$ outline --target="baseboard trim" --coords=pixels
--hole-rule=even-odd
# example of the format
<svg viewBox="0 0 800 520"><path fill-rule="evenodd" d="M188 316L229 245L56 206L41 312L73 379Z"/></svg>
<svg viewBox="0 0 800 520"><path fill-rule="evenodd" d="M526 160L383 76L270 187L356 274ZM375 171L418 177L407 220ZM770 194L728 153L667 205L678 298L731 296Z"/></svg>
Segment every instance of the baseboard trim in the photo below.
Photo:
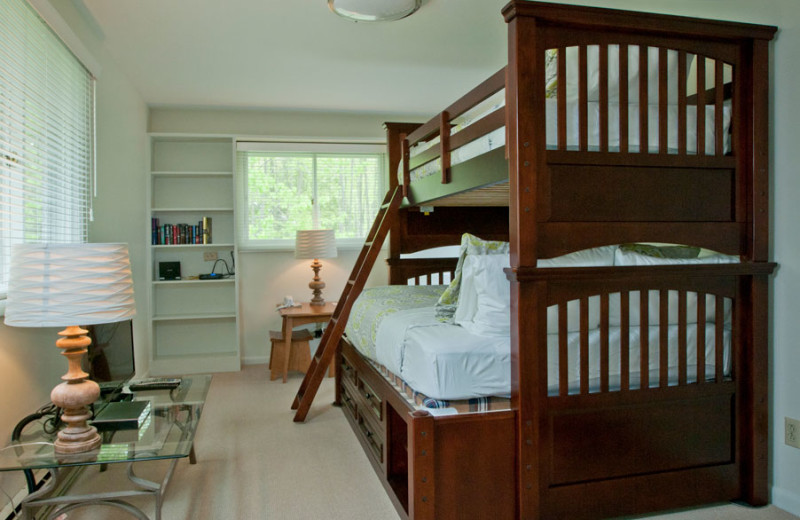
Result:
<svg viewBox="0 0 800 520"><path fill-rule="evenodd" d="M782 488L774 487L773 485L771 492L772 498L771 502L775 506L797 516L800 516L800 494Z"/></svg>
<svg viewBox="0 0 800 520"><path fill-rule="evenodd" d="M269 360L268 356L254 356L250 357L242 357L241 360L242 365L246 365L267 364Z"/></svg>

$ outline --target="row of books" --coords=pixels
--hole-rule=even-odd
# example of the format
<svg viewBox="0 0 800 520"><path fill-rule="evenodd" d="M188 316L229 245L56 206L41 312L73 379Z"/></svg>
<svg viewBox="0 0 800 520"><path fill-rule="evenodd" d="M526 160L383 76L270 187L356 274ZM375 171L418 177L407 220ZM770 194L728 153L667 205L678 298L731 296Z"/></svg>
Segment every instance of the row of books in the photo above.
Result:
<svg viewBox="0 0 800 520"><path fill-rule="evenodd" d="M177 224L160 224L158 217L151 218L151 219L152 245L175 245L198 244L212 244L211 227L212 218L208 217L204 217L195 225L183 223Z"/></svg>

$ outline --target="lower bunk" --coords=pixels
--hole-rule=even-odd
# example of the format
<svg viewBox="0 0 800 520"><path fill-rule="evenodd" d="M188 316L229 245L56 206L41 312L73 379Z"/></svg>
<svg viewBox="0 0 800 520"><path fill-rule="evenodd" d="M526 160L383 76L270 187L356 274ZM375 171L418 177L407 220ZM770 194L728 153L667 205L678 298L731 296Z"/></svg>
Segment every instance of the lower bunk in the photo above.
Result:
<svg viewBox="0 0 800 520"><path fill-rule="evenodd" d="M343 338L338 349L337 399L375 470L401 516L414 519L527 518L586 519L608 518L738 499L757 505L766 503L766 416L758 397L765 391L763 359L751 342L752 299L758 299L762 281L772 267L737 264L724 265L601 267L525 273L507 272L513 288L519 277L535 283L543 307L529 310L544 327L539 337L518 339L520 356L536 356L539 376L533 391L517 390L513 369L521 361L511 359L511 399L477 400L464 409L442 399L425 399L382 365L364 355L357 336ZM413 266L415 283L425 278L416 260ZM615 319L625 332L614 339ZM553 328L564 340L548 341ZM535 420L521 421L520 409ZM599 329L601 340L591 339Z"/></svg>
<svg viewBox="0 0 800 520"><path fill-rule="evenodd" d="M547 513L540 518L604 518L741 498L734 432L736 394L733 382L696 392L677 388L666 392L661 390L621 404L620 399L556 400L546 422L553 442L542 455L550 460L551 472ZM516 414L514 409L438 416L435 411L412 405L399 387L393 385L343 338L338 363L341 375L337 385L337 399L369 460L401 517L417 519L517 519Z"/></svg>

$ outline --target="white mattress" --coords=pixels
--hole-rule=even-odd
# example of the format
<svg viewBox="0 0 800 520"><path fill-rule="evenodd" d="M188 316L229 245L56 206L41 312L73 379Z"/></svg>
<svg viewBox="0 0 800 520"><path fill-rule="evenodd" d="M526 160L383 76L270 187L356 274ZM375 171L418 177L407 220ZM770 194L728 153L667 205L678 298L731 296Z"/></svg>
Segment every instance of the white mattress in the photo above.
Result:
<svg viewBox="0 0 800 520"><path fill-rule="evenodd" d="M505 146L505 127L501 127L456 149L451 152L451 164L455 165L493 150ZM557 145L558 128L557 119L557 103L555 99L546 99L546 141L548 149L555 149ZM589 102L588 119L589 132L588 137L589 150L598 151L600 142L599 131L600 110L598 102ZM657 153L659 149L659 105L648 105L648 123L649 149L650 153ZM567 141L568 149L577 149L579 124L577 103L568 103L567 112ZM715 105L705 106L705 154L715 155ZM613 152L619 151L619 103L609 103L609 150ZM631 103L628 110L629 126L629 152L639 152L639 106ZM696 154L697 137L696 132L697 106L687 106L687 154ZM677 123L678 109L676 105L669 105L668 110L668 148L671 153L676 153L678 148ZM436 159L411 171L411 182L435 174L441 170L441 159ZM730 136L728 131L731 115L731 104L727 102L723 107L724 147L726 153L730 148ZM439 142L439 137L411 148L412 156L418 154ZM398 177L402 183L402 165L398 172ZM469 120L470 124L481 117Z"/></svg>
<svg viewBox="0 0 800 520"><path fill-rule="evenodd" d="M378 326L375 344L375 360L400 377L415 390L435 399L452 400L486 396L507 396L510 391L510 339L506 337L489 337L473 335L458 325L443 323L435 318L433 307L401 310L384 317ZM579 363L580 335L576 332L568 333L569 381L569 393L577 393L580 384ZM548 386L550 395L558 394L558 334L548 334ZM619 341L621 333L619 328L611 327L610 332L609 362L611 387L619 387L620 359ZM632 327L629 332L630 352L629 364L631 389L639 387L640 348L638 327ZM649 331L649 346L650 386L659 386L659 326L650 326ZM599 330L593 330L589 336L590 392L599 391ZM670 325L669 329L669 384L676 384L678 379L677 325ZM687 328L688 351L687 356L688 382L696 381L696 324L689 324ZM710 323L706 325L706 378L713 378L715 374L715 325ZM731 362L729 352L730 330L726 328L724 340L724 373L729 375Z"/></svg>

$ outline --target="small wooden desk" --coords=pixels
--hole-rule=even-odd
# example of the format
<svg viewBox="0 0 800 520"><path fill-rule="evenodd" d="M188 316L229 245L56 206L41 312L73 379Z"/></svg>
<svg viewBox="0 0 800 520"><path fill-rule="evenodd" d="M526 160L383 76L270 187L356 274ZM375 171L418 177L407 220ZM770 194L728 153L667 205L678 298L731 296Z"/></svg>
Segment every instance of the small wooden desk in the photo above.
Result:
<svg viewBox="0 0 800 520"><path fill-rule="evenodd" d="M282 370L283 382L287 381L291 337L293 328L299 326L312 323L329 321L336 307L336 302L327 302L322 306L313 306L307 302L303 302L300 307L291 307L282 309L279 311L283 321L282 326L282 335L284 343L283 351L287 354L277 363L272 363L270 378L275 379L277 370ZM278 367L279 364L283 366Z"/></svg>

